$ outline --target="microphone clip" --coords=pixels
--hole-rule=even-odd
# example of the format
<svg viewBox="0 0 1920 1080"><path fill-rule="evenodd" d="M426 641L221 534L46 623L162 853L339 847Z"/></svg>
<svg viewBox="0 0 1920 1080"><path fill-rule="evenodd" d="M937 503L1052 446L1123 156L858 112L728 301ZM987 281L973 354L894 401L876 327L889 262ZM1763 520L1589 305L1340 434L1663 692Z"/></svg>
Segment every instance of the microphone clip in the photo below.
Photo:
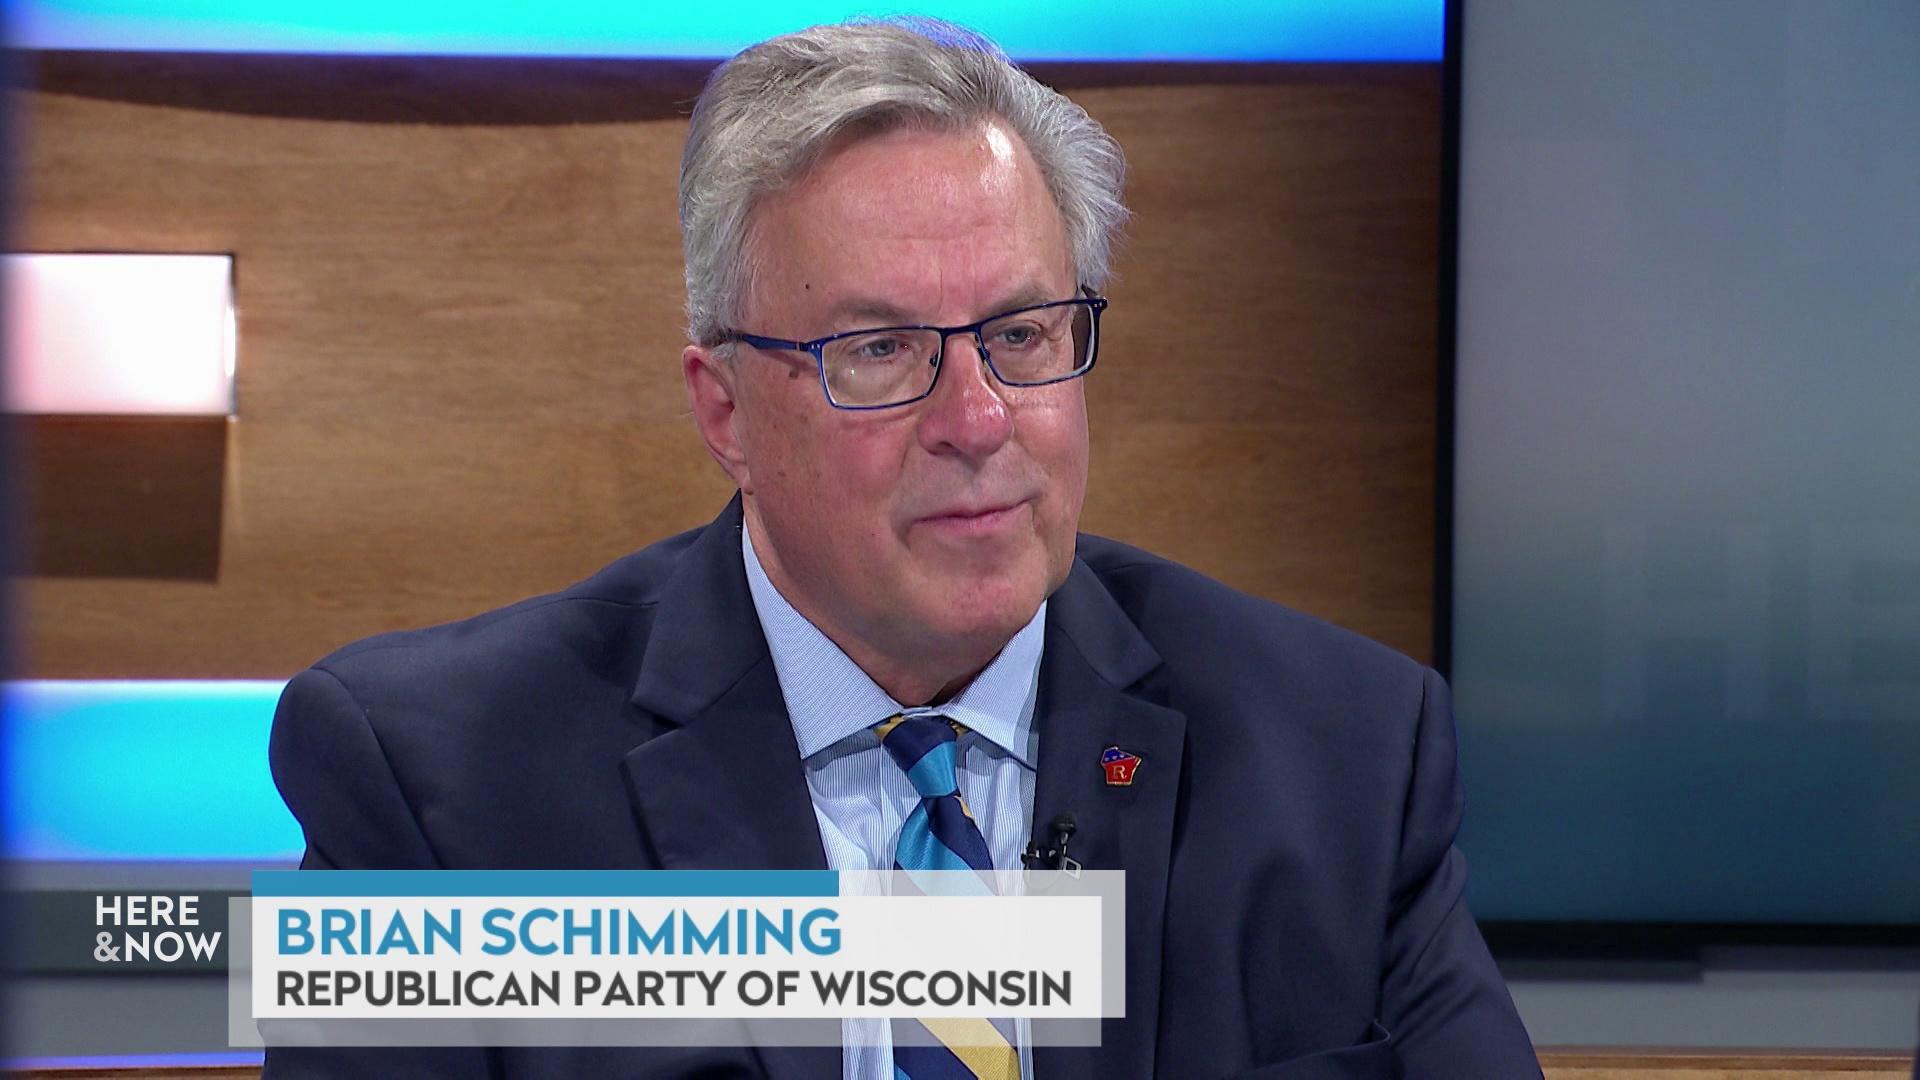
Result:
<svg viewBox="0 0 1920 1080"><path fill-rule="evenodd" d="M1068 855L1069 843L1077 828L1073 814L1064 813L1055 817L1048 830L1048 840L1044 845L1038 840L1031 841L1020 858L1028 870L1054 870L1062 872L1073 878L1079 878L1082 865Z"/></svg>

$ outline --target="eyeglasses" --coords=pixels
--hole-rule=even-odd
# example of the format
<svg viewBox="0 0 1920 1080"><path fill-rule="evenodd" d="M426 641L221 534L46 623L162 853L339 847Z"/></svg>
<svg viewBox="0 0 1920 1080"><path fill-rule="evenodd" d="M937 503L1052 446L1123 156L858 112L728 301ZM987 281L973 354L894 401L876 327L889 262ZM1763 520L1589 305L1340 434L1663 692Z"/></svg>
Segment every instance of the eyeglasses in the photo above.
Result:
<svg viewBox="0 0 1920 1080"><path fill-rule="evenodd" d="M1091 297L1038 304L1005 312L971 324L953 327L897 326L850 331L803 342L738 332L727 333L726 340L745 343L757 349L805 351L814 356L825 394L833 407L852 410L882 409L910 404L930 396L938 379L947 337L968 333L992 374L1002 384L1014 387L1042 386L1079 377L1092 368L1097 353L1099 316L1109 303L1105 298Z"/></svg>

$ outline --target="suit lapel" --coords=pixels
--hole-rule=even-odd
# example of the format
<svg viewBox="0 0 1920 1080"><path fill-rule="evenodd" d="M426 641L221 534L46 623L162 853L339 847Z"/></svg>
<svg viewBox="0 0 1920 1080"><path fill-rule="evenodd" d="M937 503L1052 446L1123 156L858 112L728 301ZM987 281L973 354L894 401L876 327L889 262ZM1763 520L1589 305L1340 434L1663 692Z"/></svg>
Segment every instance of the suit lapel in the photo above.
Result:
<svg viewBox="0 0 1920 1080"><path fill-rule="evenodd" d="M1035 1072L1041 1080L1067 1076L1146 1077L1153 1073L1158 1021L1161 940L1173 825L1182 768L1186 717L1150 699L1151 678L1162 662L1089 568L1077 560L1067 583L1051 598L1038 704L1041 727L1034 818L1036 836L1060 813L1073 814L1077 828L1069 852L1088 868L1125 871L1126 1019L1105 1022L1099 1047L1035 1047ZM1109 746L1140 757L1130 784L1109 784L1100 758Z"/></svg>
<svg viewBox="0 0 1920 1080"><path fill-rule="evenodd" d="M740 508L738 498L693 543L659 602L632 699L640 721L667 728L627 754L622 765L639 826L661 869L828 869L798 749L771 659L755 614L740 551ZM841 1075L842 1050L833 1045L806 1047L764 1046L752 1051L774 1080L833 1080Z"/></svg>
<svg viewBox="0 0 1920 1080"><path fill-rule="evenodd" d="M652 630L632 697L632 704L668 730L633 749L623 761L630 795L647 841L664 869L827 869L797 746L775 671L753 606L740 551L740 507L737 499L693 542L656 608Z"/></svg>
<svg viewBox="0 0 1920 1080"><path fill-rule="evenodd" d="M781 708L777 682L770 661L755 667L742 682L689 723L646 742L624 759L630 794L646 837L663 869L828 869L791 724Z"/></svg>

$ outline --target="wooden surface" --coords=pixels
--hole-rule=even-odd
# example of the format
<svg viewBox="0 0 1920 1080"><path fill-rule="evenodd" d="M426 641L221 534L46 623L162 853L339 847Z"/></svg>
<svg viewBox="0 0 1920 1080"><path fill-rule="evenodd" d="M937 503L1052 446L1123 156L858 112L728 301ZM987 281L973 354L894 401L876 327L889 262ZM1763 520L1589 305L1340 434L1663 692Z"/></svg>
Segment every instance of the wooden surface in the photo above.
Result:
<svg viewBox="0 0 1920 1080"><path fill-rule="evenodd" d="M1602 1050L1598 1051L1544 1051L1541 1056L1545 1080L1820 1080L1910 1080L1913 1058L1890 1054L1833 1054L1758 1052L1748 1053ZM260 1074L258 1068L221 1066L195 1069L34 1069L9 1074L37 1080L253 1080Z"/></svg>
<svg viewBox="0 0 1920 1080"><path fill-rule="evenodd" d="M705 71L697 64L76 55L40 58L33 89L16 93L24 145L18 250L234 252L239 309L238 411L210 467L201 443L158 451L200 463L190 500L132 487L75 492L71 445L54 440L27 478L44 486L35 574L17 592L26 614L20 673L32 677L284 677L342 643L377 631L446 621L570 583L623 553L711 518L730 492L694 436L677 371L682 298L674 190L685 108ZM1185 561L1234 585L1343 623L1422 658L1430 651L1440 76L1434 65L1063 68L1045 71L1112 129L1130 154L1136 217L1091 383L1094 473L1083 526ZM48 525L75 504L99 536ZM143 543L191 549L131 559Z"/></svg>

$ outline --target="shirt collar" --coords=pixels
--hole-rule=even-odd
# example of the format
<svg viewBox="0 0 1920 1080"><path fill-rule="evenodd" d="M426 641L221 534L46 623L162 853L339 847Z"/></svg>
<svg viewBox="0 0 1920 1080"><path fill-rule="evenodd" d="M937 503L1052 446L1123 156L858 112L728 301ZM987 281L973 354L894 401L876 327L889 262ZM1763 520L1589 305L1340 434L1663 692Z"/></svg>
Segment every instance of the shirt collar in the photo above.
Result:
<svg viewBox="0 0 1920 1080"><path fill-rule="evenodd" d="M837 645L792 606L770 580L756 554L749 529L741 528L743 557L755 609L771 653L801 756L809 757L898 713L941 715L961 723L1032 769L1033 714L1044 635L1046 602L977 677L950 701L936 708L904 708L866 674Z"/></svg>

